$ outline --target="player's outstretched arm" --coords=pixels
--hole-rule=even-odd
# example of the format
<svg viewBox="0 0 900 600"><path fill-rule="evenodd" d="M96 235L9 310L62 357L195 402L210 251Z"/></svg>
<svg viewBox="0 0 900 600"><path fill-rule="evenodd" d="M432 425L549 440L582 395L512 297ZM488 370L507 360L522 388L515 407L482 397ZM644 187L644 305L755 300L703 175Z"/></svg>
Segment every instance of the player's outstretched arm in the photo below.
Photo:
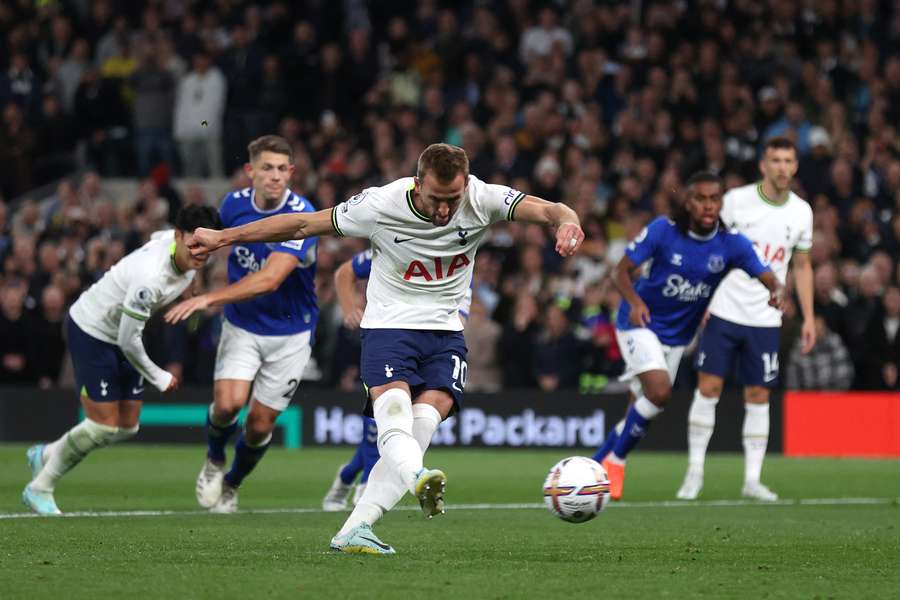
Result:
<svg viewBox="0 0 900 600"><path fill-rule="evenodd" d="M514 220L553 226L556 230L556 250L561 256L566 257L576 254L584 240L584 234L580 226L580 221L576 213L570 208L564 204L550 202L540 198L528 195L515 207Z"/></svg>
<svg viewBox="0 0 900 600"><path fill-rule="evenodd" d="M791 261L791 265L803 320L801 331L801 352L805 354L810 353L816 342L816 332L814 314L814 277L812 264L809 252L795 251Z"/></svg>
<svg viewBox="0 0 900 600"><path fill-rule="evenodd" d="M161 368L151 360L144 347L142 339L142 334L146 320L144 316L123 311L117 335L117 344L126 358L143 377L148 382L162 392L174 391L179 385L178 378L171 373Z"/></svg>
<svg viewBox="0 0 900 600"><path fill-rule="evenodd" d="M363 310L356 287L357 278L353 268L352 259L343 263L335 272L334 276L335 290L339 305L344 316L344 325L349 329L354 329L358 328L363 316Z"/></svg>
<svg viewBox="0 0 900 600"><path fill-rule="evenodd" d="M224 246L242 242L277 242L336 233L332 224L332 208L309 213L282 214L258 220L238 227L216 230L197 228L194 233L194 243L190 246L192 255L200 256Z"/></svg>
<svg viewBox="0 0 900 600"><path fill-rule="evenodd" d="M770 298L768 304L773 307L783 311L783 304L784 300L783 295L784 289L771 270L768 270L763 272L757 277L770 292Z"/></svg>
<svg viewBox="0 0 900 600"><path fill-rule="evenodd" d="M259 296L271 293L278 289L290 273L299 266L299 261L295 255L282 252L272 252L269 256L261 270L250 274L225 287L202 294L179 303L170 309L166 314L164 318L166 322L173 324L189 318L194 312L212 307L249 300Z"/></svg>
<svg viewBox="0 0 900 600"><path fill-rule="evenodd" d="M622 257L613 270L613 282L620 293L629 304L631 308L629 318L631 324L637 327L646 327L651 321L651 316L648 308L644 302L637 293L634 287L632 279L632 273L638 266L627 255Z"/></svg>

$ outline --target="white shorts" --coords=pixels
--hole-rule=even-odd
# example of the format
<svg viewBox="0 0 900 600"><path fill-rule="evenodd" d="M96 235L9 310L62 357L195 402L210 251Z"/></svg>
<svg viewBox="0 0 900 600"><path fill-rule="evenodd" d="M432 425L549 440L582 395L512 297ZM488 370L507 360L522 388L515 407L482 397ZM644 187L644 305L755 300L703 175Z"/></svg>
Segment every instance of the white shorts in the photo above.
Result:
<svg viewBox="0 0 900 600"><path fill-rule="evenodd" d="M617 341L624 360L626 364L626 370L618 380L629 383L632 392L636 397L643 393L638 375L653 370L665 370L669 375L670 382L674 383L680 361L685 350L685 346L667 346L662 344L654 332L646 328L639 328L628 330L616 330Z"/></svg>
<svg viewBox="0 0 900 600"><path fill-rule="evenodd" d="M283 336L265 336L254 334L231 324L225 319L217 351L214 380L231 379L254 382L252 396L264 405L278 411L286 410L299 383L311 355L311 335L309 331Z"/></svg>

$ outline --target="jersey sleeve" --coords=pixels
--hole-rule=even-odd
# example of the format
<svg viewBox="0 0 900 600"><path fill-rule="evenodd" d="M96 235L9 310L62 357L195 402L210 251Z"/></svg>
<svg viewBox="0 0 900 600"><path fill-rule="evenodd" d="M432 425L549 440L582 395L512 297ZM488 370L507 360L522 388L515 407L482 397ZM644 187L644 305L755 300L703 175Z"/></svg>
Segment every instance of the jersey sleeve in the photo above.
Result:
<svg viewBox="0 0 900 600"><path fill-rule="evenodd" d="M646 227L626 246L625 255L636 265L640 265L652 258L657 249L661 244L668 230L668 221L664 218L657 218Z"/></svg>
<svg viewBox="0 0 900 600"><path fill-rule="evenodd" d="M734 268L739 268L754 278L771 269L761 262L750 240L742 234L736 233L729 234L732 257L731 266Z"/></svg>
<svg viewBox="0 0 900 600"><path fill-rule="evenodd" d="M269 249L273 252L279 252L289 254L296 257L301 265L308 265L315 261L316 257L317 244L319 239L318 237L311 237L300 240L289 240L272 244Z"/></svg>
<svg viewBox="0 0 900 600"><path fill-rule="evenodd" d="M807 207L804 215L803 224L799 238L794 248L794 252L808 252L812 249L813 231L813 215L812 210Z"/></svg>
<svg viewBox="0 0 900 600"><path fill-rule="evenodd" d="M150 318L152 311L156 304L162 296L161 291L153 286L138 282L131 285L127 291L122 303L122 313L134 319L141 321L145 321Z"/></svg>
<svg viewBox="0 0 900 600"><path fill-rule="evenodd" d="M379 196L374 192L374 188L369 188L335 206L332 210L332 225L335 232L340 236L368 238L374 233L379 215Z"/></svg>
<svg viewBox="0 0 900 600"><path fill-rule="evenodd" d="M355 255L352 260L352 267L355 277L360 280L364 280L369 278L371 270L372 250L370 249Z"/></svg>
<svg viewBox="0 0 900 600"><path fill-rule="evenodd" d="M490 223L506 220L511 222L514 218L515 210L518 205L526 196L523 192L503 185L485 183L473 177L469 184L479 187L478 197Z"/></svg>

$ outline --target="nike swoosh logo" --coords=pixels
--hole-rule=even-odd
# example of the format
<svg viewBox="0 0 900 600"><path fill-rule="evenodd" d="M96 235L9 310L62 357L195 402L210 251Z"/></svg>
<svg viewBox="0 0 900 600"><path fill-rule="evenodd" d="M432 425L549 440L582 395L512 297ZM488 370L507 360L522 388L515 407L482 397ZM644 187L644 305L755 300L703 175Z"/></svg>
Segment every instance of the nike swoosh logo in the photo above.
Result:
<svg viewBox="0 0 900 600"><path fill-rule="evenodd" d="M381 548L385 550L389 550L390 546L380 542L368 537L360 536L359 535L360 539L362 539L371 542Z"/></svg>
<svg viewBox="0 0 900 600"><path fill-rule="evenodd" d="M132 394L136 395L142 393L144 390L144 388L133 388L132 390Z"/></svg>
<svg viewBox="0 0 900 600"><path fill-rule="evenodd" d="M396 236L395 235L394 242L398 244L414 239L412 238L400 238Z"/></svg>

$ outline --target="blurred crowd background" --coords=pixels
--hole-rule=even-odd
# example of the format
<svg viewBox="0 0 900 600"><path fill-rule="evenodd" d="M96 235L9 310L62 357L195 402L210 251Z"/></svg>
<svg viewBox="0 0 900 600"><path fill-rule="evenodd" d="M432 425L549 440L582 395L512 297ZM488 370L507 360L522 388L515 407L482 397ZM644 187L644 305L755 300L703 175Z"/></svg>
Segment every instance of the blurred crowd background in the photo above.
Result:
<svg viewBox="0 0 900 600"><path fill-rule="evenodd" d="M0 378L0 383L72 384L60 325L68 306L118 259L138 247L185 203L219 203L199 186L179 183L213 178L234 189L250 185L241 169L250 139L276 131L294 144L296 168L291 187L325 209L362 189L414 173L416 158L426 144L440 140L465 147L477 177L570 205L580 215L588 240L579 257L563 262L553 252L552 231L514 223L496 227L477 256L469 340L469 390L519 388L603 390L613 385L622 365L611 324L619 299L608 278L629 240L655 215L668 213L687 175L701 168L720 173L730 187L755 181L761 141L778 134L794 138L801 157L795 191L811 203L815 217L813 257L820 343L811 355L799 354L797 304L787 305L781 355L782 385L799 389L898 389L900 344L900 0L762 0L650 2L492 0L448 2L434 0L263 2L232 0L0 0ZM321 239L316 287L323 310L309 379L316 384L358 390L357 333L343 330L331 275L340 263L365 247L365 240ZM153 358L191 383L210 382L222 314L197 315L180 328L151 321L145 339ZM200 276L200 290L226 284L224 255ZM108 183L126 178L138 180L136 195L116 195ZM689 367L679 385L693 385Z"/></svg>

